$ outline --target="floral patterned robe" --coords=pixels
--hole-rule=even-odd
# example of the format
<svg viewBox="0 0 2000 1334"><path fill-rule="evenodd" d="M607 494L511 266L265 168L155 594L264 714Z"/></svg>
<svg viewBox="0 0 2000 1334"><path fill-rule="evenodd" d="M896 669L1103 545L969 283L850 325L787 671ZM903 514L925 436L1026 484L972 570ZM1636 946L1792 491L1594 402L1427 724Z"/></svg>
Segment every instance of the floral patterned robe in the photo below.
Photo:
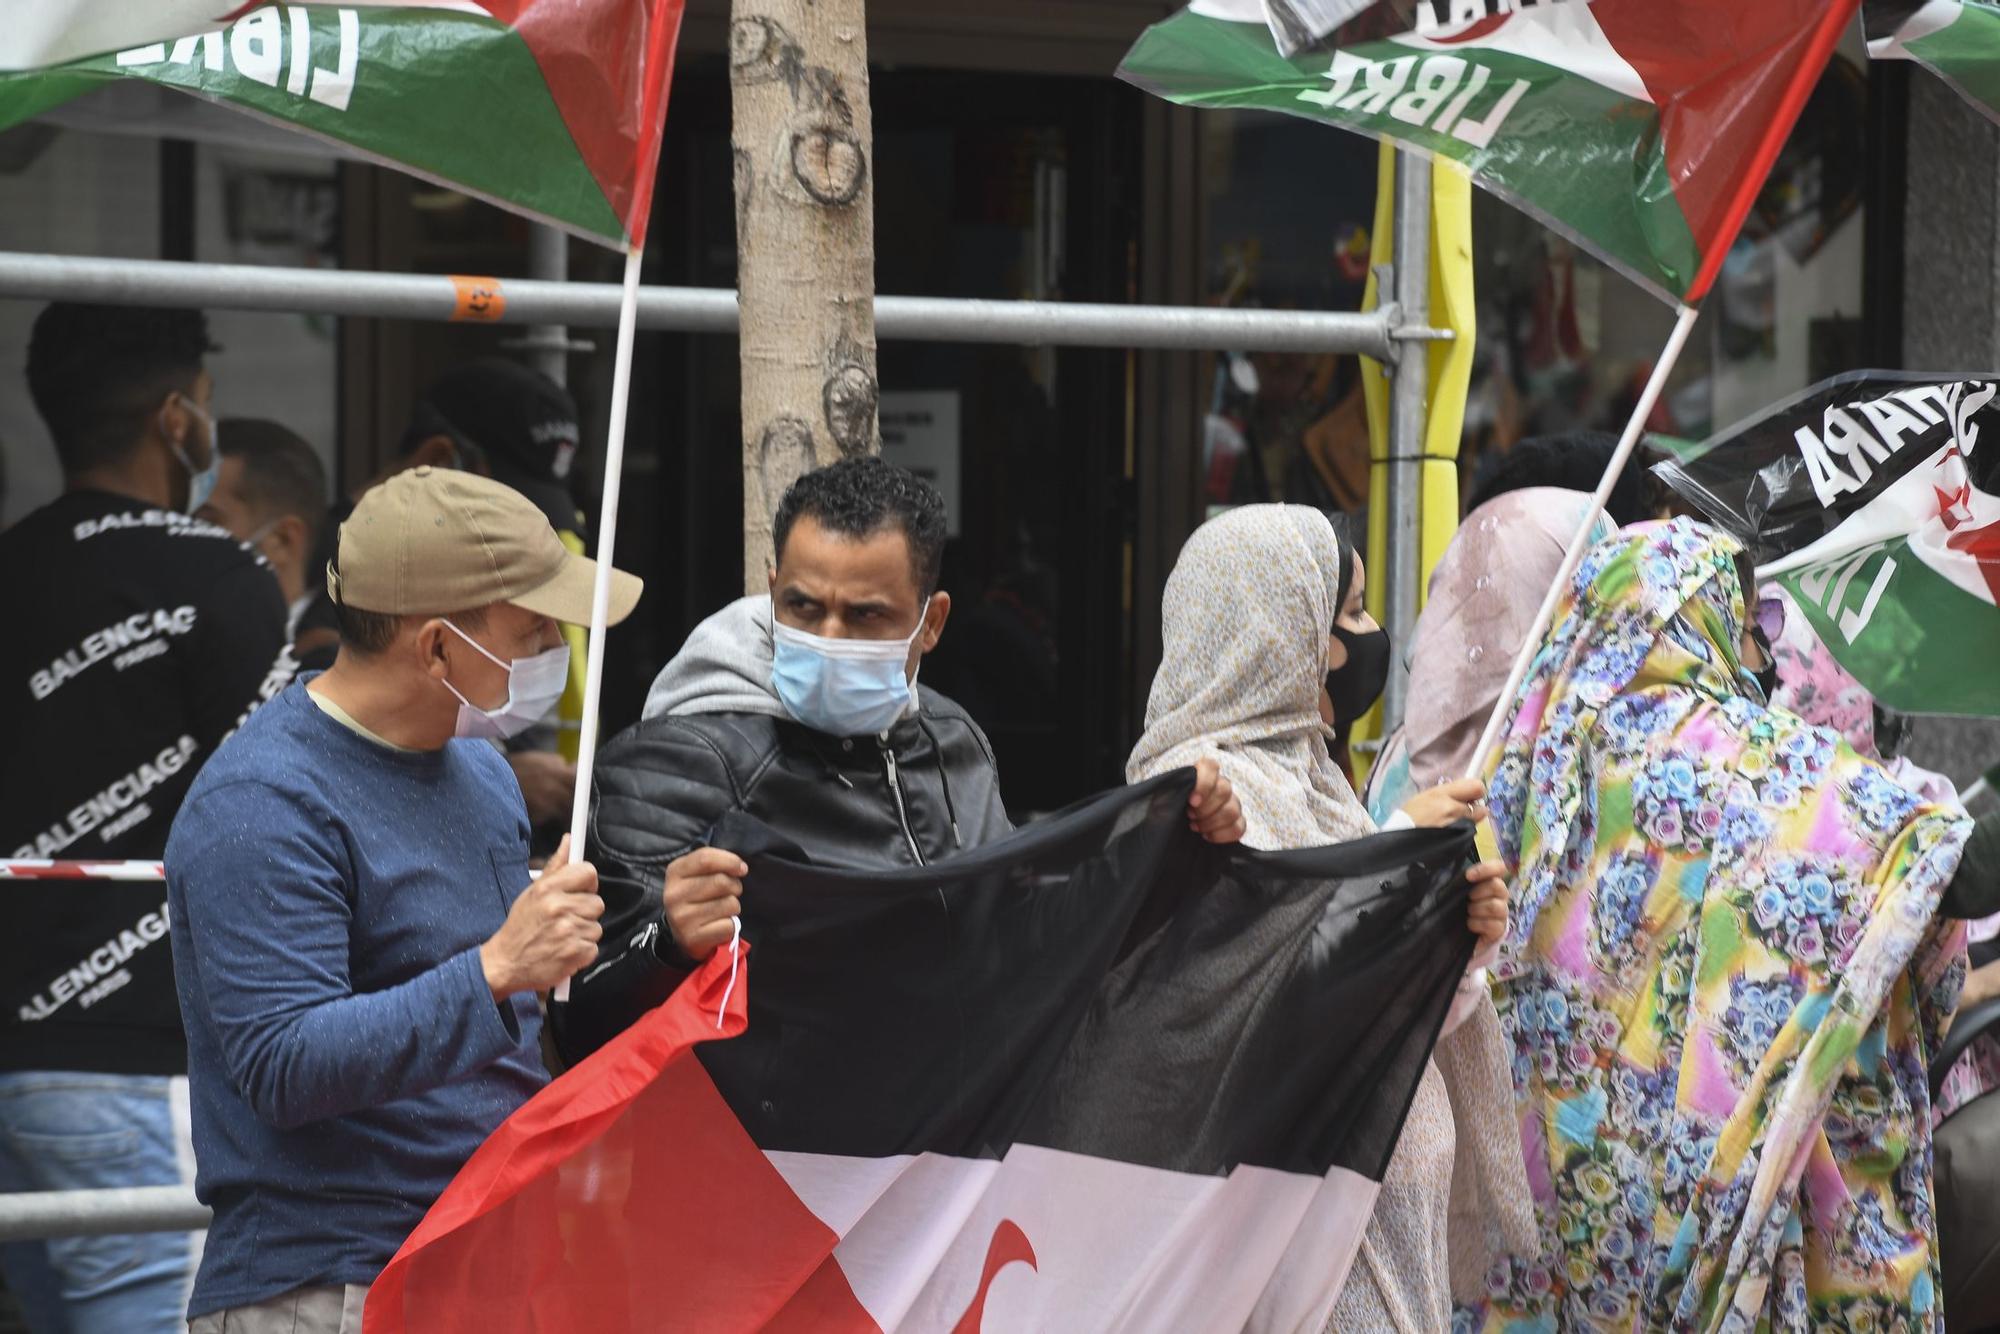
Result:
<svg viewBox="0 0 2000 1334"><path fill-rule="evenodd" d="M1942 1329L1932 1207L1927 1066L1963 983L1963 929L1932 920L1970 823L1920 800L1829 732L1765 706L1737 651L1744 613L1731 539L1685 519L1629 530L1589 553L1516 705L1490 787L1502 854L1518 868L1513 926L1495 981L1544 1251L1538 1261L1499 1265L1484 1309L1458 1313L1460 1327L1499 1330Z"/></svg>

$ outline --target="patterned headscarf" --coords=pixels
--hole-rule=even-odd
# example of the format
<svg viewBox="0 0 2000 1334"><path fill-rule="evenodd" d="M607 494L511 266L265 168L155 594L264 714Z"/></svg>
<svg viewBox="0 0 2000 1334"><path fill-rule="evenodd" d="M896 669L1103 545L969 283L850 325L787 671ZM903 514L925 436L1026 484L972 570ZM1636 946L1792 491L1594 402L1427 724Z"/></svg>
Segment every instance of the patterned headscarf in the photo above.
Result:
<svg viewBox="0 0 2000 1334"><path fill-rule="evenodd" d="M1181 554L1163 595L1165 655L1150 696L1147 729L1127 767L1133 782L1212 756L1236 790L1247 825L1244 843L1267 851L1320 846L1369 835L1374 829L1328 749L1332 734L1317 713L1330 632L1356 561L1322 513L1305 507L1266 505L1237 508L1198 529ZM1458 1029L1441 1040L1434 1055L1451 1101L1457 1137L1447 1226L1453 1296L1474 1296L1492 1259L1532 1250L1534 1230L1518 1143L1507 1130L1510 1095L1506 1049L1492 1005L1483 1000Z"/></svg>
<svg viewBox="0 0 2000 1334"><path fill-rule="evenodd" d="M1496 1269L1488 1328L1519 1320L1579 1329L1934 1328L1938 1301L1926 1069L1964 977L1963 932L1933 918L1971 824L1918 798L1824 730L1763 705L1737 658L1745 609L1734 566L1737 543L1688 518L1630 529L1588 553L1511 716L1489 798L1503 855L1517 867L1515 908L1498 978L1502 1022L1513 1043L1517 1107L1543 1229L1542 1260Z"/></svg>
<svg viewBox="0 0 2000 1334"><path fill-rule="evenodd" d="M1787 592L1774 584L1763 591L1757 619L1771 642L1778 680L1771 702L1807 720L1840 733L1857 752L1870 759L1881 759L1875 735L1874 701L1872 695L1836 661Z"/></svg>
<svg viewBox="0 0 2000 1334"><path fill-rule="evenodd" d="M1127 777L1134 782L1213 756L1237 792L1247 822L1246 845L1268 850L1321 846L1367 835L1375 828L1330 755L1331 732L1317 713L1331 630L1341 602L1342 545L1324 513L1304 506L1254 505L1232 510L1200 527L1186 544L1166 584L1163 603L1164 656L1149 698L1146 730L1128 762Z"/></svg>

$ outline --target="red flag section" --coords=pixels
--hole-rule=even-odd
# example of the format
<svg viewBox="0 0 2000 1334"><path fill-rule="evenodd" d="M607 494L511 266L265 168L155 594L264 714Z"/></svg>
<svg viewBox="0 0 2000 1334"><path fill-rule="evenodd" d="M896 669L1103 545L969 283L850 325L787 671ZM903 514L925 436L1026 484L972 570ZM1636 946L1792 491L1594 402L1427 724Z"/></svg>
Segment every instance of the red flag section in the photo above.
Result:
<svg viewBox="0 0 2000 1334"><path fill-rule="evenodd" d="M545 1332L750 1329L876 1331L831 1256L838 1237L804 1205L741 1126L694 1055L697 1043L740 1035L747 1023L747 965L731 990L729 952L720 950L669 1001L530 1101L482 1146L373 1285L365 1313L365 1334L496 1334L497 1330Z"/></svg>
<svg viewBox="0 0 2000 1334"><path fill-rule="evenodd" d="M1701 267L1682 300L1692 306L1709 290L1775 161L1845 31L1855 23L1862 0L1828 0L1787 39L1774 41L1769 0L1747 3L1736 0L1599 0L1591 10L1605 35L1639 74L1657 106L1673 190L1701 255Z"/></svg>
<svg viewBox="0 0 2000 1334"><path fill-rule="evenodd" d="M482 0L486 9L514 29L529 47L585 163L626 226L632 248L643 244L657 167L669 82L680 24L682 0L652 0L642 5L620 0Z"/></svg>

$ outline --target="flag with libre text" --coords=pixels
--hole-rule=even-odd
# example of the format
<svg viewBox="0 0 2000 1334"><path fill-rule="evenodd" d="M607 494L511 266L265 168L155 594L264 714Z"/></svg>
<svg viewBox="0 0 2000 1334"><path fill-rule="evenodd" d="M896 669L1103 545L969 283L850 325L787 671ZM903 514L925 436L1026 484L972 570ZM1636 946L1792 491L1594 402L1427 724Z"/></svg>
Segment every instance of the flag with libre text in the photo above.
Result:
<svg viewBox="0 0 2000 1334"><path fill-rule="evenodd" d="M1336 50L1307 49L1287 58L1275 42L1263 0L1198 0L1142 35L1120 66L1121 77L1174 102L1198 106L1258 108L1308 117L1459 161L1486 187L1568 234L1659 296L1692 306L1708 291L1775 158L1860 0L1611 0L1502 6L1508 12Z"/></svg>
<svg viewBox="0 0 2000 1334"><path fill-rule="evenodd" d="M1470 831L1414 831L1281 855L1209 848L1186 827L1191 770L1106 794L945 864L886 874L826 871L752 852L743 900L746 947L739 965L720 949L659 1008L533 1098L481 1147L372 1287L366 1334L533 1331L988 1331L1319 1330L1343 1282L1473 942L1465 928ZM761 830L728 817L714 842L751 849Z"/></svg>
<svg viewBox="0 0 2000 1334"><path fill-rule="evenodd" d="M19 123L114 80L139 79L176 88L353 148L364 155L620 249L639 244L645 229L683 0L350 0L341 4L243 4L230 0L36 0L11 16L0 38L0 129Z"/></svg>
<svg viewBox="0 0 2000 1334"><path fill-rule="evenodd" d="M1833 656L1884 705L1903 712L2000 716L2000 462L2000 379L1866 371L1830 379L1711 441L1699 455L1657 465L1659 476L1708 516L1746 541L1766 577L1788 588Z"/></svg>

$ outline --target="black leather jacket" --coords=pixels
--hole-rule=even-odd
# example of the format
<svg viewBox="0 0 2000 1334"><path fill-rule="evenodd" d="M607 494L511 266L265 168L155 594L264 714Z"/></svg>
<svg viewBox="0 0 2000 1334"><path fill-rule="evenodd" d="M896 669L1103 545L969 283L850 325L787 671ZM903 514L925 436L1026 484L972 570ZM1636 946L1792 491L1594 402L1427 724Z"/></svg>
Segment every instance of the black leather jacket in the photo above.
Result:
<svg viewBox="0 0 2000 1334"><path fill-rule="evenodd" d="M881 737L835 738L786 719L746 714L682 715L644 720L608 742L597 760L592 793L588 855L598 869L606 909L598 961L573 979L569 1003L551 1007L551 1028L561 1057L574 1064L663 1000L689 970L664 922L661 895L666 867L673 860L706 844L722 815L741 810L800 848L815 864L852 867L924 865L1000 837L1010 830L989 741L963 709L934 691L919 687L920 709Z"/></svg>

